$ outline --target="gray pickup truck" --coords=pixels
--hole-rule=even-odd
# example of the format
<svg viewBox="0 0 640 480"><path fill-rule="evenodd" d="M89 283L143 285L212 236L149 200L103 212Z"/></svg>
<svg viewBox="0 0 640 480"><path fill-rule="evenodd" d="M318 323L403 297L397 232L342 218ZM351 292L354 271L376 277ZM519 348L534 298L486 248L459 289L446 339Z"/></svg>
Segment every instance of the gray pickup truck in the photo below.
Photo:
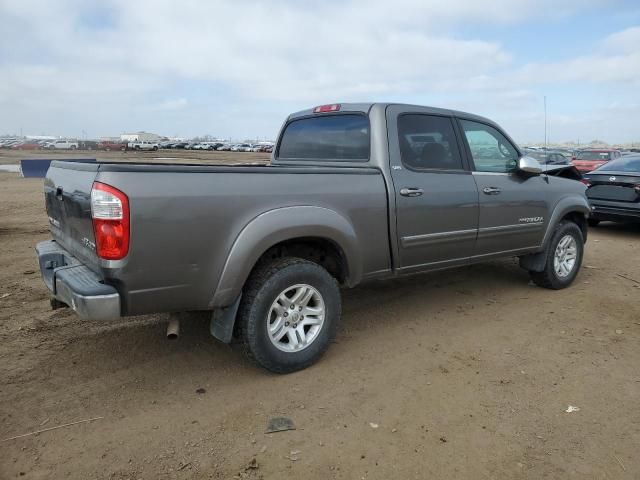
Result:
<svg viewBox="0 0 640 480"><path fill-rule="evenodd" d="M556 290L570 285L580 269L587 232L588 205L584 184L566 177L565 169L548 170L522 153L513 140L493 121L468 113L420 106L375 103L326 105L292 114L284 121L270 165L221 166L114 163L93 164L53 162L45 180L46 207L53 239L36 245L43 280L52 293L53 306L69 306L84 318L98 320L158 312L208 311L211 316L211 334L225 342L238 338L251 358L269 370L282 373L308 367L324 353L336 331L341 314L340 287L352 287L366 281L472 264L499 257L517 256L536 284Z"/></svg>

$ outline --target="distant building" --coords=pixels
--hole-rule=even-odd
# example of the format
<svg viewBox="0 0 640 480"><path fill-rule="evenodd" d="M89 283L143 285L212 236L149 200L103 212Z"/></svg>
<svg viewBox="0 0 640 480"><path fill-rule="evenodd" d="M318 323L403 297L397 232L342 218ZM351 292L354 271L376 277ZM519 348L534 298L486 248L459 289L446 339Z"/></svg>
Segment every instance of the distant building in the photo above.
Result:
<svg viewBox="0 0 640 480"><path fill-rule="evenodd" d="M141 131L133 133L124 133L120 135L120 140L124 142L124 141L128 142L149 141L159 141L165 138L157 134Z"/></svg>

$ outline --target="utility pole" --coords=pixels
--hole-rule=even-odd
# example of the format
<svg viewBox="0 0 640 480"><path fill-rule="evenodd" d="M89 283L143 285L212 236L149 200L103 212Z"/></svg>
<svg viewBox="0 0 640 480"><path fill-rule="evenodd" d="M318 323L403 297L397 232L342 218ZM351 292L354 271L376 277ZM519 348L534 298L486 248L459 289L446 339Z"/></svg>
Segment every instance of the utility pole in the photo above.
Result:
<svg viewBox="0 0 640 480"><path fill-rule="evenodd" d="M545 150L547 150L547 111L546 98L546 94L544 97L544 140Z"/></svg>

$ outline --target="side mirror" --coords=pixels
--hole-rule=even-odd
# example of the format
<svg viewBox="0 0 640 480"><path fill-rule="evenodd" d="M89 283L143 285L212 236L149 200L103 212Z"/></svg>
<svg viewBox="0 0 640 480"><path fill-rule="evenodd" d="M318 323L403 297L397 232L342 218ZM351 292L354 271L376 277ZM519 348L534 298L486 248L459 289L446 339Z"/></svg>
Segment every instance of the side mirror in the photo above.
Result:
<svg viewBox="0 0 640 480"><path fill-rule="evenodd" d="M518 159L517 168L519 171L534 175L538 175L542 173L543 169L540 163L536 159L527 156L523 156Z"/></svg>

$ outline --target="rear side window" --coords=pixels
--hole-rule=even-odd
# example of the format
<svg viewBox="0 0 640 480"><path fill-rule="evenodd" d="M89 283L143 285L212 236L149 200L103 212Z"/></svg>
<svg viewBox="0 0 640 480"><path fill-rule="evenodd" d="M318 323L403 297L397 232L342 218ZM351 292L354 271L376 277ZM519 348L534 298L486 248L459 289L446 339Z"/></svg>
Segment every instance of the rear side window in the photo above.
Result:
<svg viewBox="0 0 640 480"><path fill-rule="evenodd" d="M278 159L332 160L337 161L367 161L369 157L370 144L369 137L369 120L365 115L353 114L341 114L312 117L295 120L287 125L281 139L278 152Z"/></svg>
<svg viewBox="0 0 640 480"><path fill-rule="evenodd" d="M420 114L405 114L398 117L398 133L400 145L401 158L404 165L412 169L460 170L464 168L456 140L451 118Z"/></svg>

